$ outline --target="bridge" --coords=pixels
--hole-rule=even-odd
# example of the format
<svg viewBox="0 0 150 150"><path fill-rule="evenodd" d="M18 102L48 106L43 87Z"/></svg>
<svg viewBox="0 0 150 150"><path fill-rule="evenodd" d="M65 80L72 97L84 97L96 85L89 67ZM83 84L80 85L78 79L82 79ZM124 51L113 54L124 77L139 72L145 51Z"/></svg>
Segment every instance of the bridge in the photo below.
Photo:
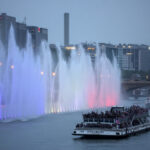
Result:
<svg viewBox="0 0 150 150"><path fill-rule="evenodd" d="M146 87L150 86L150 81L146 81L142 80L144 81L140 80L142 81L136 81L131 80L127 81L122 81L122 86L124 89L124 90L128 91L139 88Z"/></svg>

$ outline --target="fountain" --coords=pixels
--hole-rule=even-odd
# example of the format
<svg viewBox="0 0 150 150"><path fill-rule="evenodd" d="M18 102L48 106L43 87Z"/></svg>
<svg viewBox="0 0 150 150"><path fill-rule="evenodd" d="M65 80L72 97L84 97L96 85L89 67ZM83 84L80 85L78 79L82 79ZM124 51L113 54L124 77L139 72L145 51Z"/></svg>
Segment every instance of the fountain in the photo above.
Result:
<svg viewBox="0 0 150 150"><path fill-rule="evenodd" d="M13 28L11 25L8 46L8 50L5 50L0 42L0 120L10 119L10 120L26 118L30 118L42 115L46 113L63 112L73 111L94 108L117 105L119 101L120 97L120 71L115 58L112 63L106 56L105 53L99 53L100 50L97 47L97 52L96 56L95 65L92 64L90 56L84 50L81 45L79 49L80 53L80 56L78 51L73 50L71 54L71 58L68 63L63 57L62 50L58 48L57 53L58 57L58 61L54 71L52 66L54 66L54 62L50 51L47 43L43 42L42 41L39 53L35 55L32 47L31 38L28 32L27 37L27 41L26 48L20 50L16 44Z"/></svg>
<svg viewBox="0 0 150 150"><path fill-rule="evenodd" d="M35 57L33 53L32 45L31 42L29 34L27 40L28 38L27 44L25 49L20 50L16 44L15 40L13 27L11 26L10 30L8 46L8 51L7 53L5 49L0 49L0 55L5 59L1 60L2 65L0 69L1 69L0 75L1 79L0 81L1 89L0 94L1 92L1 119L6 119L21 118L32 117L43 114L45 110L44 111L45 100L44 102L45 96L45 88L43 76L40 74L41 72L42 67L39 56Z"/></svg>

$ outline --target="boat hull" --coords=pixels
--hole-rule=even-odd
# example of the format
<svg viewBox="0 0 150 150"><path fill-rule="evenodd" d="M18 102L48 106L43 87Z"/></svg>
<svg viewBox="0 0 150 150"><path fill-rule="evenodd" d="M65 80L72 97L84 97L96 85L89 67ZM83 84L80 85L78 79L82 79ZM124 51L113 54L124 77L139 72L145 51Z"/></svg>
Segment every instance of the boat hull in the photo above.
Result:
<svg viewBox="0 0 150 150"><path fill-rule="evenodd" d="M73 135L77 136L81 136L89 138L122 138L137 134L137 133L146 131L150 130L150 123L146 123L144 124L135 126L127 128L119 129L108 129L92 128L76 128L72 134Z"/></svg>

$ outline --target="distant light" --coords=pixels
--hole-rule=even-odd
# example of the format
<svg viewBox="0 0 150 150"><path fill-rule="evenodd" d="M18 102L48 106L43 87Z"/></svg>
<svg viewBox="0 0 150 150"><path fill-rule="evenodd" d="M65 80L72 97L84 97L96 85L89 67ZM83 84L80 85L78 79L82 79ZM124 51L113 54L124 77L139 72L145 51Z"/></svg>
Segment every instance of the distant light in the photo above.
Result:
<svg viewBox="0 0 150 150"><path fill-rule="evenodd" d="M150 50L150 46L149 45L148 50Z"/></svg>
<svg viewBox="0 0 150 150"><path fill-rule="evenodd" d="M89 47L86 49L91 50L95 50L95 48L93 47Z"/></svg>
<svg viewBox="0 0 150 150"><path fill-rule="evenodd" d="M78 53L79 56L82 54Z"/></svg>
<svg viewBox="0 0 150 150"><path fill-rule="evenodd" d="M132 55L134 53L129 52L127 53L125 54L127 55Z"/></svg>
<svg viewBox="0 0 150 150"><path fill-rule="evenodd" d="M0 67L3 65L1 61L0 63Z"/></svg>
<svg viewBox="0 0 150 150"><path fill-rule="evenodd" d="M128 47L129 48L131 48L130 44Z"/></svg>
<svg viewBox="0 0 150 150"><path fill-rule="evenodd" d="M41 71L41 75L44 75L44 73L45 72Z"/></svg>
<svg viewBox="0 0 150 150"><path fill-rule="evenodd" d="M121 47L126 48L126 46L124 45Z"/></svg>
<svg viewBox="0 0 150 150"><path fill-rule="evenodd" d="M14 65L11 65L10 68L13 69L14 69Z"/></svg>
<svg viewBox="0 0 150 150"><path fill-rule="evenodd" d="M40 32L40 28L38 28L38 32Z"/></svg>
<svg viewBox="0 0 150 150"><path fill-rule="evenodd" d="M74 46L66 46L65 49L68 50L75 50L77 48Z"/></svg>
<svg viewBox="0 0 150 150"><path fill-rule="evenodd" d="M52 72L52 76L56 76L56 73L54 72Z"/></svg>
<svg viewBox="0 0 150 150"><path fill-rule="evenodd" d="M149 78L149 76L147 74L146 77L147 81Z"/></svg>

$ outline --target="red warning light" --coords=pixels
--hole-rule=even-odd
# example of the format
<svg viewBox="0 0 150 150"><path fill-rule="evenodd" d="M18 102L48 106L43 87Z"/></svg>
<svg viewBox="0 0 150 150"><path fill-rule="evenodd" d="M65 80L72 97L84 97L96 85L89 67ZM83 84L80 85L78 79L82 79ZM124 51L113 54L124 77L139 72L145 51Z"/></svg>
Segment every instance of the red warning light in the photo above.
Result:
<svg viewBox="0 0 150 150"><path fill-rule="evenodd" d="M38 32L40 32L40 28L38 28Z"/></svg>

